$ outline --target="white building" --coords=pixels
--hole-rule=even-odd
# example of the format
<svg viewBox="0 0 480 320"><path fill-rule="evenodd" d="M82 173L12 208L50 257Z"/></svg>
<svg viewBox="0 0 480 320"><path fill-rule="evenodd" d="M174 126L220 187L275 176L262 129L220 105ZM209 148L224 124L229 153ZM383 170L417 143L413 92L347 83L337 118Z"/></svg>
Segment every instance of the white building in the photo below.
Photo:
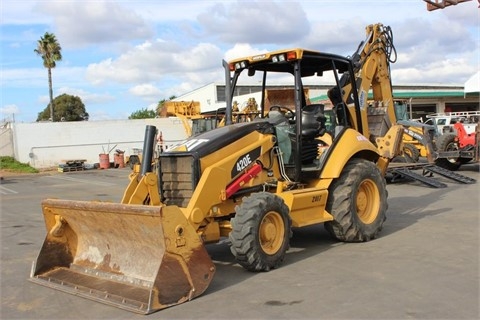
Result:
<svg viewBox="0 0 480 320"><path fill-rule="evenodd" d="M393 86L394 98L411 100L413 118L424 118L427 114L447 112L470 111L480 111L479 94L465 94L463 86L453 86L449 85L439 86L410 86ZM178 101L196 101L200 102L201 112L214 111L225 106L225 84L211 83L206 85L178 97L173 100ZM246 104L249 98L254 97L258 104L261 100L261 86L237 86L234 96L240 107ZM327 97L326 93L329 88L328 86L315 86L310 88L309 95L311 101L325 100ZM289 86L277 86L275 87L269 87L270 89L289 88Z"/></svg>

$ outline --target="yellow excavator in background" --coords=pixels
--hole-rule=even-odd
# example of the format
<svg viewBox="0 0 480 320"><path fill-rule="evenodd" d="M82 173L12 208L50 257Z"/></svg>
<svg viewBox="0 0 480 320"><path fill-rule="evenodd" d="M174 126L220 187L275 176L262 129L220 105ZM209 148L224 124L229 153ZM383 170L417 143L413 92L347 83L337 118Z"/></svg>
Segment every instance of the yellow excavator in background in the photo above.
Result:
<svg viewBox="0 0 480 320"><path fill-rule="evenodd" d="M404 127L403 142L403 156L406 162L411 162L415 163L419 162L421 156L427 159L429 163L433 163L437 155L435 149L435 142L438 135L436 126L418 121L419 120L410 119L407 108L411 110L411 103L406 99L394 99L395 112L397 121L395 123L400 124Z"/></svg>
<svg viewBox="0 0 480 320"><path fill-rule="evenodd" d="M205 112L201 112L201 106L199 101L175 101L171 100L163 102L161 106L156 110L159 117L175 117L181 120L185 130L187 137L199 134L225 125L226 121L226 108L221 108L213 111ZM250 97L241 107L236 100L232 102L232 123L249 122L260 116L259 106L254 97ZM264 106L264 117L272 105L281 105L289 107L293 107L293 89L287 88L273 89L269 88L265 89ZM138 159L142 155L134 155L133 158L135 164L142 163ZM305 88L305 95L307 103L310 103L309 96L309 90Z"/></svg>
<svg viewBox="0 0 480 320"><path fill-rule="evenodd" d="M201 118L195 118L191 120L191 135L197 135L216 128L224 126L226 122L226 108L221 108L214 111L206 112L201 113ZM232 122L235 123L249 122L260 116L260 112L255 98L252 97L247 100L245 105L241 109L237 101L232 102Z"/></svg>
<svg viewBox="0 0 480 320"><path fill-rule="evenodd" d="M225 125L190 138L158 154L156 173L152 169L152 161L142 161L140 173L133 172L120 203L50 199L41 202L47 231L46 239L32 268L29 280L42 285L139 313L146 314L187 301L199 296L207 289L215 273L215 266L208 254L208 244L228 238L232 253L239 264L249 271L267 271L280 267L286 256L293 229L322 223L333 238L346 242L363 242L376 238L382 229L388 208L385 175L390 160L401 153L403 128L395 123L390 71L394 50L391 29L380 23L366 26L366 38L351 57L297 48L270 52L223 62L226 84ZM243 81L261 83L263 88L259 116L249 122L233 123L233 105L235 88ZM291 80L292 91L284 105L272 105L266 110L266 88L279 77ZM327 114L323 104L309 104L305 92L308 87L325 83L330 86L329 95L334 108ZM142 159L153 159L157 127L146 126ZM367 96L373 90L374 106L367 106Z"/></svg>
<svg viewBox="0 0 480 320"><path fill-rule="evenodd" d="M191 122L204 119L204 116L201 115L200 106L200 102L196 101L165 101L157 108L156 112L158 117L176 117L181 121L187 137L191 136L193 134ZM142 149L138 149L134 148L134 154L131 154L126 157L126 162L132 170L136 170L139 171L143 158ZM159 149L163 149L163 137L161 132L158 133L157 141L159 141Z"/></svg>
<svg viewBox="0 0 480 320"><path fill-rule="evenodd" d="M158 117L176 117L181 121L184 127L187 137L199 134L225 125L225 107L214 111L206 112L201 112L201 106L199 101L175 101L171 100L163 102L161 106L157 110ZM241 110L236 101L233 104L233 111L232 111L234 122L247 122L251 121L259 115L258 105L254 98L249 98L245 105Z"/></svg>
<svg viewBox="0 0 480 320"><path fill-rule="evenodd" d="M188 136L195 135L211 130L215 128L224 126L226 122L226 108L221 108L214 111L198 113L201 116L189 117L183 117L184 120L184 124L190 126L190 131L187 131ZM287 88L274 89L270 88L264 90L264 104L263 117L270 110L270 106L275 105L280 105L288 107L294 107L293 100L293 89ZM249 97L245 103L240 106L237 101L233 101L232 106L232 123L250 122L260 116L259 106L254 97ZM305 98L308 104L310 104L309 95L309 90L305 88Z"/></svg>
<svg viewBox="0 0 480 320"><path fill-rule="evenodd" d="M159 109L157 109L157 114L161 117L176 117L181 120L185 130L187 137L192 136L192 130L191 121L197 119L202 119L200 102L196 101L165 101Z"/></svg>

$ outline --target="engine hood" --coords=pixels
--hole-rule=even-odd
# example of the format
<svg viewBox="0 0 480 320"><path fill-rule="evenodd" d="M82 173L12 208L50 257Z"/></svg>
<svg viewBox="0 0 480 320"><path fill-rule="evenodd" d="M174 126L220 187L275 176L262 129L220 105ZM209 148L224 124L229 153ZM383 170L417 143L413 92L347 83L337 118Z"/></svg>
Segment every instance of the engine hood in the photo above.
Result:
<svg viewBox="0 0 480 320"><path fill-rule="evenodd" d="M242 137L247 135L254 131L258 131L263 133L272 130L273 126L274 125L263 119L251 122L239 123L217 128L189 138L173 146L171 146L162 153L161 156L165 156L192 155L197 159L209 154L235 142Z"/></svg>

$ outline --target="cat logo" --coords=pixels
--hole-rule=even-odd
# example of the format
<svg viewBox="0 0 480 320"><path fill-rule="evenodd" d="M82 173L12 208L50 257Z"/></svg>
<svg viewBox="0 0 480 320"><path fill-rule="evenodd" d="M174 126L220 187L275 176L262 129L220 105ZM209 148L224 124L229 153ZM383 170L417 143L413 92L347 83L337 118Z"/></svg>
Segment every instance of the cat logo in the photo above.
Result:
<svg viewBox="0 0 480 320"><path fill-rule="evenodd" d="M204 143L210 141L207 139L191 139L183 141L182 142L167 149L166 152L182 152L191 151L193 150L200 145Z"/></svg>

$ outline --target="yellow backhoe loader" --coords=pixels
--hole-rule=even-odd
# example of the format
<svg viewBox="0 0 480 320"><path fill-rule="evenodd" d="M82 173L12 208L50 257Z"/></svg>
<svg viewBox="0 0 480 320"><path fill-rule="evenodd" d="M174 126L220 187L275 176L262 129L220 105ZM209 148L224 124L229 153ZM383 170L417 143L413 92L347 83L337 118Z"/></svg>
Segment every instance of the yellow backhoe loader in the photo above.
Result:
<svg viewBox="0 0 480 320"><path fill-rule="evenodd" d="M267 271L280 266L286 257L292 229L323 223L332 236L340 241L351 242L369 241L377 237L384 223L388 206L386 185L384 176L390 160L401 153L403 129L395 121L389 65L395 52L390 28L379 23L366 26L366 40L361 42L356 52L350 57L297 48L264 53L223 63L226 79L226 125L191 137L159 154L155 173L150 161L143 161L139 172L132 173L121 203L110 203L48 199L41 202L48 235L34 264L29 280L36 283L139 313L146 314L190 300L202 294L208 287L215 273L215 266L209 256L207 245L228 238L232 253L239 264L249 271ZM293 107L271 105L265 117L265 94L260 103L260 116L249 122L232 123L232 106L236 86L247 79L249 83L262 83L264 90L278 81L278 77L291 80ZM323 104L308 104L304 92L310 86L327 88L334 107L330 113L325 113ZM156 127L146 126L143 159L152 159L154 151ZM367 107L367 96L372 89L376 107Z"/></svg>
<svg viewBox="0 0 480 320"><path fill-rule="evenodd" d="M415 163L419 162L420 157L426 157L429 163L433 163L437 155L435 151L435 144L436 138L439 134L436 126L413 120L411 120L408 114L407 106L411 109L411 104L409 107L407 100L399 99L394 99L395 112L397 121L397 124L401 124L404 128L403 143L403 150L405 161Z"/></svg>

